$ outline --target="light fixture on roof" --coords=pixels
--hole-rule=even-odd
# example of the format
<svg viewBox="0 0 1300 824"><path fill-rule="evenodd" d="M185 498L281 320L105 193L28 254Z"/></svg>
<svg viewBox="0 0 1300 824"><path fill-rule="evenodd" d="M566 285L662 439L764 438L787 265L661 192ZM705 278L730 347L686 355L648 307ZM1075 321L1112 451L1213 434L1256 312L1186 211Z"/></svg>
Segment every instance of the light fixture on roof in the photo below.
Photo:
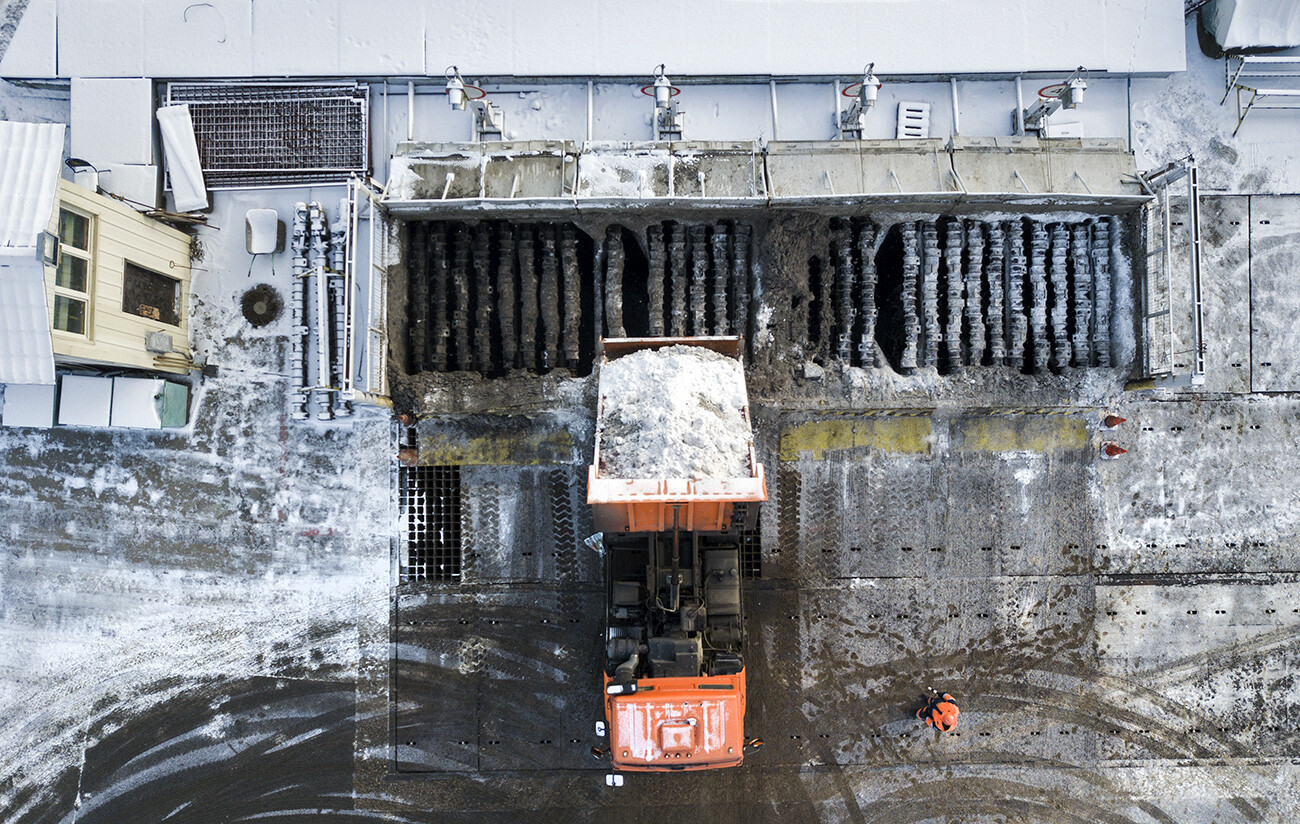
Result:
<svg viewBox="0 0 1300 824"><path fill-rule="evenodd" d="M99 193L99 177L100 171L88 161L83 159L70 157L63 162L73 172L74 182L83 187Z"/></svg>
<svg viewBox="0 0 1300 824"><path fill-rule="evenodd" d="M883 84L874 73L874 61L865 67L861 80L845 88L841 94L855 99L849 109L841 113L838 125L841 139L862 138L865 128L866 111L874 107L878 99L879 91Z"/></svg>
<svg viewBox="0 0 1300 824"><path fill-rule="evenodd" d="M504 126L504 113L486 99L487 95L486 91L479 87L466 84L457 67L453 65L448 67L446 71L447 82L446 88L449 104L453 110L464 111L471 106L474 113L474 140L501 139Z"/></svg>
<svg viewBox="0 0 1300 824"><path fill-rule="evenodd" d="M1047 86L1039 90L1038 99L1032 106L1022 111L1023 130L1042 132L1045 119L1061 108L1077 109L1082 102L1084 91L1087 87L1084 67L1080 66L1065 82Z"/></svg>
<svg viewBox="0 0 1300 824"><path fill-rule="evenodd" d="M654 131L654 140L681 140L684 124L684 112L680 110L673 98L680 94L681 90L673 86L665 74L665 63L656 67L651 85L642 87L642 93L654 97L655 104L653 121Z"/></svg>

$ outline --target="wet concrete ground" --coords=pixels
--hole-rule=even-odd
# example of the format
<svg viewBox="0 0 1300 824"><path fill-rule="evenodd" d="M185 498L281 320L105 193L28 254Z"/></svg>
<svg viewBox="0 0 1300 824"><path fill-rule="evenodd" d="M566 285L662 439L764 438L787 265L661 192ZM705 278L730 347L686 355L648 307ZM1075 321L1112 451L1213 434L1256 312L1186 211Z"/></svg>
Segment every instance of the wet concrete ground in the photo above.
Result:
<svg viewBox="0 0 1300 824"><path fill-rule="evenodd" d="M409 822L607 820L982 822L1286 822L1300 814L1297 670L1300 497L1296 399L1262 392L1236 353L1279 351L1269 386L1296 368L1270 308L1295 300L1295 286L1276 267L1300 242L1267 229L1268 258L1227 222L1214 223L1206 285L1211 379L1203 393L1124 393L1118 373L1033 378L977 369L951 379L829 372L821 381L757 381L752 402L771 498L762 513L762 575L745 583L750 674L747 731L767 743L737 771L638 777L611 791L590 751L598 708L600 564L581 542L591 529L581 490L590 443L590 385L557 380L530 399L502 390L498 415L427 417L417 428L423 462L462 465L466 560L461 584L401 583L395 457L398 432L383 413L324 428L286 420L285 346L274 334L245 335L231 311L245 277L210 280L203 314L226 334L209 348L219 374L207 382L189 433L0 430L0 653L0 820L18 822L385 820ZM928 684L959 696L964 724L946 736L921 729L911 714ZM1130 450L1117 462L1097 458L1103 409L1130 419L1110 437ZM1252 208L1225 197L1206 202L1208 211Z"/></svg>

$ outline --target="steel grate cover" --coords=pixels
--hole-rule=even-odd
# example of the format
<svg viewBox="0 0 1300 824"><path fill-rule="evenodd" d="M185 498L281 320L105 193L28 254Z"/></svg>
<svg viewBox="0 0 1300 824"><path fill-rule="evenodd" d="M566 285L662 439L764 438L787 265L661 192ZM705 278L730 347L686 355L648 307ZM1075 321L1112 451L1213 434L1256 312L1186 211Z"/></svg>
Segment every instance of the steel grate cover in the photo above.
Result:
<svg viewBox="0 0 1300 824"><path fill-rule="evenodd" d="M740 565L743 579L756 579L762 577L762 546L761 523L756 516L753 520L753 528L745 528L740 530ZM749 503L736 503L734 517L737 522L746 523L749 519ZM757 507L757 503L751 505Z"/></svg>
<svg viewBox="0 0 1300 824"><path fill-rule="evenodd" d="M460 582L462 577L461 478L460 465L400 467L399 505L405 536L405 551L400 571L401 581Z"/></svg>
<svg viewBox="0 0 1300 824"><path fill-rule="evenodd" d="M346 182L352 174L365 175L368 170L368 89L361 84L196 83L168 84L167 103L189 105L206 185L211 189L220 189Z"/></svg>

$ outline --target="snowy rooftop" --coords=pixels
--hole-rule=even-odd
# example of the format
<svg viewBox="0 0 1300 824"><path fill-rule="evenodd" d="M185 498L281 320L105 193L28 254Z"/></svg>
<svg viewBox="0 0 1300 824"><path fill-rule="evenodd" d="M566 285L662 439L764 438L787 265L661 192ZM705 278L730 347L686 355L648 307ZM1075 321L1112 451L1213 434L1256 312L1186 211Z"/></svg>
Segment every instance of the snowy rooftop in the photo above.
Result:
<svg viewBox="0 0 1300 824"><path fill-rule="evenodd" d="M1080 64L1114 74L1166 74L1184 69L1180 0L1077 0L1065 6L1033 0L970 0L958 4L929 0L806 3L795 0L746 0L724 3L663 2L651 8L574 0L529 5L502 0L434 6L413 2L357 4L346 0L318 0L305 7L290 0L157 5L143 0L30 0L0 68L0 75L23 77L441 76L447 64L501 76L641 76L661 61L683 74L805 76L856 72L869 61L898 74L1003 73L1069 70ZM651 29L664 32L662 37L631 36Z"/></svg>

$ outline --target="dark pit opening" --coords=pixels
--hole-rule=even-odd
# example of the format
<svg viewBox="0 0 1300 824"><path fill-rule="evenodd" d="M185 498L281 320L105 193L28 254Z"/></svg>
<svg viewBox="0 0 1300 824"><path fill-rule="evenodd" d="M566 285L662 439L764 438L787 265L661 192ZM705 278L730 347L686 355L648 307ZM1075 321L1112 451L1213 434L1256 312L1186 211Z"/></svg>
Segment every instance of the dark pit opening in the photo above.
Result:
<svg viewBox="0 0 1300 824"><path fill-rule="evenodd" d="M825 343L824 304L822 297L823 278L827 276L825 271L822 256L814 255L808 260L809 286L811 297L808 303L808 343L817 353L813 360L824 362L821 350Z"/></svg>
<svg viewBox="0 0 1300 824"><path fill-rule="evenodd" d="M649 296L648 289L649 263L647 253L644 247L644 238L624 227L621 231L625 258L622 283L623 293L623 320L625 329L630 337L644 337L650 335L649 314Z"/></svg>
<svg viewBox="0 0 1300 824"><path fill-rule="evenodd" d="M904 246L901 225L895 224L887 230L876 254L875 260L877 276L876 299L877 310L876 339L890 367L897 372L901 372L901 361L905 343L904 323L902 307Z"/></svg>

